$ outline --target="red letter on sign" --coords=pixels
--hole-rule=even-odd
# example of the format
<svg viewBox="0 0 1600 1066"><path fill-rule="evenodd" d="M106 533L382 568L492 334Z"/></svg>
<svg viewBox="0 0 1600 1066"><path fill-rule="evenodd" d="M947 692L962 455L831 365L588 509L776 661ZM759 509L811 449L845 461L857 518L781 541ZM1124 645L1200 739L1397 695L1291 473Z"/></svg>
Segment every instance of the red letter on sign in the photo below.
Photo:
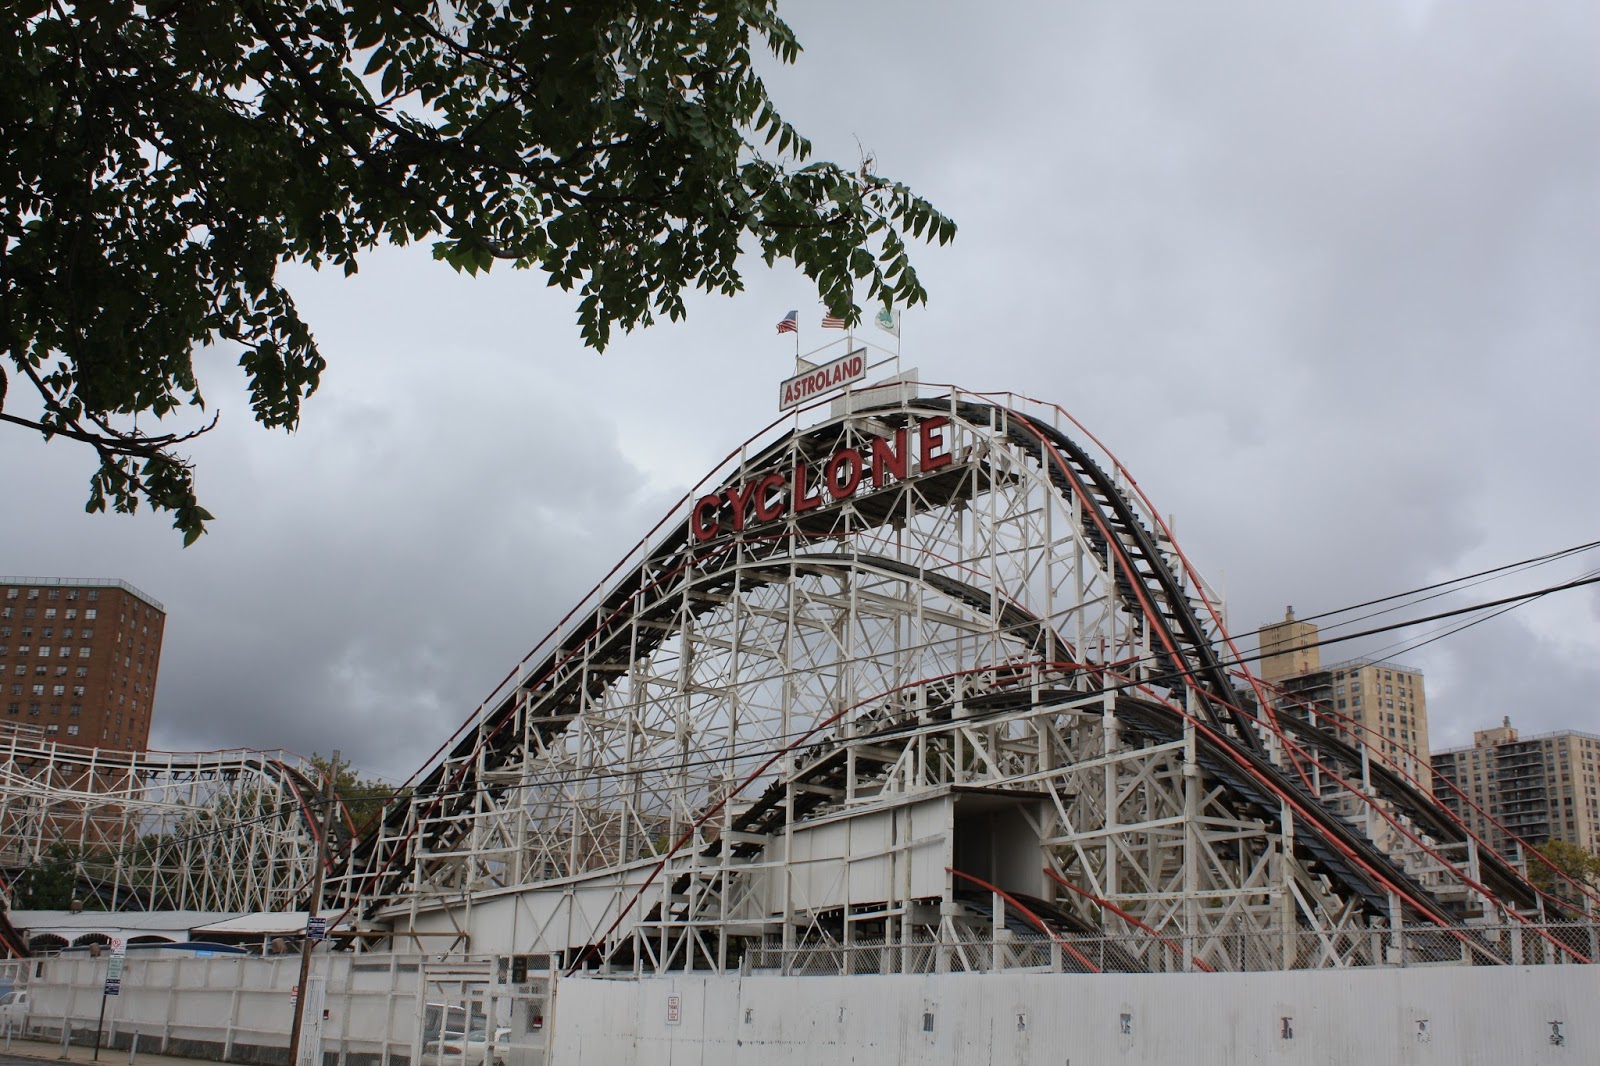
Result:
<svg viewBox="0 0 1600 1066"><path fill-rule="evenodd" d="M743 530L747 503L754 488L754 483L748 483L741 487L731 487L725 491L725 495L733 509L732 527L736 532Z"/></svg>
<svg viewBox="0 0 1600 1066"><path fill-rule="evenodd" d="M861 454L854 449L842 449L830 458L825 468L825 482L828 492L836 499L842 500L853 494L856 490L862 477L863 461ZM845 475L842 479L841 472Z"/></svg>
<svg viewBox="0 0 1600 1066"><path fill-rule="evenodd" d="M919 427L920 459L920 469L924 472L935 470L951 464L954 457L948 452L939 452L934 449L944 447L942 429L949 424L949 419L942 415L923 421Z"/></svg>
<svg viewBox="0 0 1600 1066"><path fill-rule="evenodd" d="M696 503L691 514L691 529L695 539L702 542L717 536L721 531L720 525L714 518L722 502L720 496L711 495L700 498ZM711 517L707 518L708 510Z"/></svg>
<svg viewBox="0 0 1600 1066"><path fill-rule="evenodd" d="M907 430L902 428L895 431L893 449L887 439L874 438L871 443L872 479L879 489L887 484L886 474L891 474L897 479L903 480L907 475L908 467Z"/></svg>
<svg viewBox="0 0 1600 1066"><path fill-rule="evenodd" d="M770 474L760 480L754 493L754 505L755 517L760 522L770 522L783 515L785 500L781 490L787 481L781 474Z"/></svg>
<svg viewBox="0 0 1600 1066"><path fill-rule="evenodd" d="M820 493L814 497L808 497L806 487L808 470L806 464L800 463L794 467L791 497L793 501L793 509L795 513L800 513L814 509L820 506L822 502Z"/></svg>

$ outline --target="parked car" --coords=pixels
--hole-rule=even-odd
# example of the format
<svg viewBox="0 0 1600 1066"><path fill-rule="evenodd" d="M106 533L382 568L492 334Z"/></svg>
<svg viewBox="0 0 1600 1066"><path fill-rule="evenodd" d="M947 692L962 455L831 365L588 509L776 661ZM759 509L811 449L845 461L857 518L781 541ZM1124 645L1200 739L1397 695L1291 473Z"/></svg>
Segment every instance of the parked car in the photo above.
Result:
<svg viewBox="0 0 1600 1066"><path fill-rule="evenodd" d="M509 1027L500 1027L495 1030L492 1044L485 1029L475 1029L465 1034L446 1033L438 1040L428 1042L424 1046L420 1066L502 1066L506 1066L511 1031Z"/></svg>
<svg viewBox="0 0 1600 1066"><path fill-rule="evenodd" d="M29 1005L28 991L15 989L0 997L0 1028L8 1027L14 1032L20 1032L26 1028Z"/></svg>

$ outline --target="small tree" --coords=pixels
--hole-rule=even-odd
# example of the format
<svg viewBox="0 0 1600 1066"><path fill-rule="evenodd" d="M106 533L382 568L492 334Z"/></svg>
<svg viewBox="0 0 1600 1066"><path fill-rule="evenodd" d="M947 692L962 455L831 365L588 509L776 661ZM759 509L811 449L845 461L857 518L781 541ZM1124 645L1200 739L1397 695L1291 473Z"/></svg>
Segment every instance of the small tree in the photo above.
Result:
<svg viewBox="0 0 1600 1066"><path fill-rule="evenodd" d="M398 790L384 782L374 779L362 779L350 764L341 763L334 777L334 789L349 816L357 835L362 835L370 823L379 816L390 800L408 795L408 789ZM332 767L330 760L314 752L310 759L318 772L319 780L325 780Z"/></svg>
<svg viewBox="0 0 1600 1066"><path fill-rule="evenodd" d="M1535 858L1528 863L1530 878L1537 887L1562 899L1578 901L1582 893L1566 879L1590 888L1600 888L1600 858L1577 845L1558 839L1551 839L1535 848L1549 862L1549 866Z"/></svg>
<svg viewBox="0 0 1600 1066"><path fill-rule="evenodd" d="M67 910L75 896L77 882L77 854L64 843L53 844L13 882L13 909Z"/></svg>

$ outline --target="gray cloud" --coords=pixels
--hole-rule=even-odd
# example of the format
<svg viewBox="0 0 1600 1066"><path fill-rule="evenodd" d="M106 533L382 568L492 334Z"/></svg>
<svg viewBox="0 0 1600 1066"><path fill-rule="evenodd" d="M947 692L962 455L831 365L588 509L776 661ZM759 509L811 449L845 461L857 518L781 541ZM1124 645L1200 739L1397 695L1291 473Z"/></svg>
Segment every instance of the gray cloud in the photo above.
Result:
<svg viewBox="0 0 1600 1066"><path fill-rule="evenodd" d="M772 88L787 116L815 137L819 156L854 161L860 146L958 218L958 242L917 259L934 302L905 316L905 358L929 380L1015 390L1064 404L1114 449L1176 525L1190 557L1229 593L1236 632L1279 617L1285 603L1320 611L1595 537L1600 261L1600 78L1591 59L1600 13L1590 4L1357 4L861 5L816 1L785 8L807 49L798 68L773 72ZM514 271L464 280L410 248L370 256L357 278L297 274L296 293L331 359L326 384L294 436L253 429L223 351L205 353L203 377L224 426L195 449L216 531L185 553L160 519L81 516L88 456L0 433L7 494L33 508L0 516L6 570L124 576L166 602L171 613L156 716L157 742L177 747L237 744L344 750L367 768L398 777L414 767L691 482L774 415L772 393L792 349L772 323L798 305L808 343L817 342L815 297L792 270L752 264L743 297L690 299L690 319L624 337L602 357L580 349L570 298ZM1509 713L1530 728L1594 727L1595 601L1568 593L1419 649L1409 658L1428 671L1434 738L1449 743ZM1578 561L1528 577L1553 582L1594 564Z"/></svg>

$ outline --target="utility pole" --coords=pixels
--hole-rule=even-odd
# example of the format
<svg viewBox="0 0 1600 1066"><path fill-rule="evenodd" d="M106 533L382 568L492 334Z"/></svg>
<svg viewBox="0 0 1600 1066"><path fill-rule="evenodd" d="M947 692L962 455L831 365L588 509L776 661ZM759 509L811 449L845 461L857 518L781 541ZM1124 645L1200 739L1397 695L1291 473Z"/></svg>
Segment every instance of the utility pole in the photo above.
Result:
<svg viewBox="0 0 1600 1066"><path fill-rule="evenodd" d="M312 891L309 903L308 918L318 916L326 866L328 861L328 846L332 831L336 801L335 783L340 762L340 752L334 749L325 784L322 830L318 845ZM287 1066L298 1066L313 940L306 936L302 937L298 992L295 998Z"/></svg>

